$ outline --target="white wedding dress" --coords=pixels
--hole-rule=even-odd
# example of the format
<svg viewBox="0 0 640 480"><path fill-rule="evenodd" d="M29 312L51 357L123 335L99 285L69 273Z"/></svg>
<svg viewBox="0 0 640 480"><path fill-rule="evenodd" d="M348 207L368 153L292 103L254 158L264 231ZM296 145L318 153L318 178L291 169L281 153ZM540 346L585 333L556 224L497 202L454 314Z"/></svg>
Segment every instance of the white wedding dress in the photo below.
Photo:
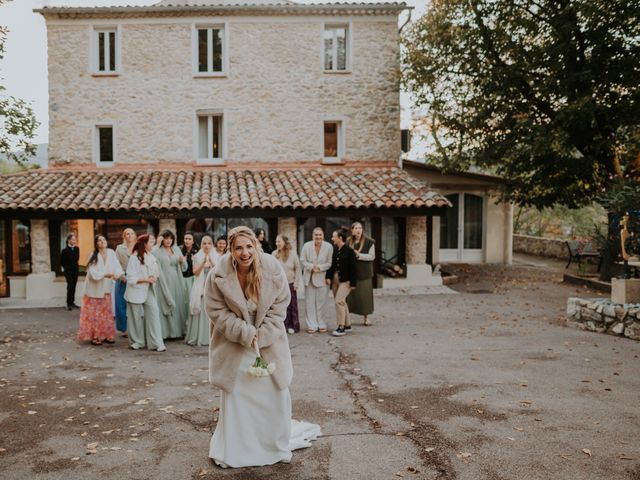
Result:
<svg viewBox="0 0 640 480"><path fill-rule="evenodd" d="M279 391L271 377L255 377L245 371L255 361L256 353L252 350L246 349L238 371L233 391L229 393L222 391L218 423L210 442L209 456L222 468L271 465L280 462L290 463L292 456L292 450L308 447L321 433L319 425L291 420L291 399L288 387ZM247 305L252 322L255 321L256 304L248 300Z"/></svg>

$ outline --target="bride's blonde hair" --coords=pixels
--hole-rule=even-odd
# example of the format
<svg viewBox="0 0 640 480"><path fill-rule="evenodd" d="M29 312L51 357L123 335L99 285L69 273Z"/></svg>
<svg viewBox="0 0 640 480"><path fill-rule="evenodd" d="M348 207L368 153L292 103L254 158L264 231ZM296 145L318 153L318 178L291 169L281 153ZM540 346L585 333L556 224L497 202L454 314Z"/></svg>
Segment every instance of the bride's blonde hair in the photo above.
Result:
<svg viewBox="0 0 640 480"><path fill-rule="evenodd" d="M237 268L237 261L235 255L235 243L242 237L249 239L253 246L255 251L253 260L249 268L246 287L244 293L246 297L257 303L259 298L262 276L262 264L261 266L262 249L253 231L249 228L245 226L240 226L234 228L229 231L228 236L229 251L231 252L232 261L234 268Z"/></svg>

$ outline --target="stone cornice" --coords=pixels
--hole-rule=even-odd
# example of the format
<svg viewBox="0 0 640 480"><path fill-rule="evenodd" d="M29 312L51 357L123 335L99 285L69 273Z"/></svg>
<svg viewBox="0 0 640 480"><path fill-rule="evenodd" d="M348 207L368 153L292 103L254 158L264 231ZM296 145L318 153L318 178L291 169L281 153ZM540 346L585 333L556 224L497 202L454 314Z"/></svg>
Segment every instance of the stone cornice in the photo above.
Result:
<svg viewBox="0 0 640 480"><path fill-rule="evenodd" d="M69 19L115 18L176 17L187 17L203 15L212 16L226 16L230 15L245 16L291 16L312 15L335 16L371 16L398 15L401 11L414 8L404 3L337 3L315 4L255 4L184 6L132 6L110 7L47 7L32 10L46 18Z"/></svg>

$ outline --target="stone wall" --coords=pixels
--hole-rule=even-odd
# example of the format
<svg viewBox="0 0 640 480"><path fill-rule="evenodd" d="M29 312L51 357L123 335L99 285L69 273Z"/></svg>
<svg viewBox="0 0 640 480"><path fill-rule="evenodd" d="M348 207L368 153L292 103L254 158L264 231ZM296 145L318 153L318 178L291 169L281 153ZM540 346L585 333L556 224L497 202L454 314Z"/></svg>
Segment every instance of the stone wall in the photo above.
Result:
<svg viewBox="0 0 640 480"><path fill-rule="evenodd" d="M293 250L297 252L297 223L296 218L290 217L278 217L278 222L277 227L278 231L278 235L282 235L286 236L289 240L292 246ZM275 246L275 237L273 240Z"/></svg>
<svg viewBox="0 0 640 480"><path fill-rule="evenodd" d="M49 273L51 270L49 235L48 224L47 220L34 220L31 220L30 240L31 244L31 273L36 274L40 274Z"/></svg>
<svg viewBox="0 0 640 480"><path fill-rule="evenodd" d="M422 216L418 217L407 217L406 236L406 264L426 264L426 249L427 245L426 230L426 216Z"/></svg>
<svg viewBox="0 0 640 480"><path fill-rule="evenodd" d="M513 251L515 252L539 256L555 258L563 260L568 260L568 252L565 241L524 235L519 235L513 234Z"/></svg>
<svg viewBox="0 0 640 480"><path fill-rule="evenodd" d="M567 303L567 309L568 323L572 326L591 331L625 337L640 341L640 304L616 304L607 299L585 299L570 297Z"/></svg>
<svg viewBox="0 0 640 480"><path fill-rule="evenodd" d="M397 160L400 153L399 40L396 16L368 17L270 17L227 17L229 69L226 77L194 78L192 67L192 27L196 19L180 18L112 20L120 28L122 66L119 75L93 77L89 67L90 39L93 23L89 20L47 20L49 93L49 165L92 164L92 131L98 123L115 123L115 154L117 163L190 163L196 159L196 110L223 109L227 150L224 154L226 162L321 162L323 155L323 119L344 119L346 161ZM323 73L322 58L323 21L351 22L352 68L350 73Z"/></svg>

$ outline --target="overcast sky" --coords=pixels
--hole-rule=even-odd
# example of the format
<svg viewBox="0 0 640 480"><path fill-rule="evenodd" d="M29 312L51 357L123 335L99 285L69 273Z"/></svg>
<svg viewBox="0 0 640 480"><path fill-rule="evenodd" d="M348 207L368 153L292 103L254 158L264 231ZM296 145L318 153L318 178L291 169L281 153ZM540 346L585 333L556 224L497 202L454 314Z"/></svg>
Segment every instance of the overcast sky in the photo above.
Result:
<svg viewBox="0 0 640 480"><path fill-rule="evenodd" d="M6 94L31 102L37 119L41 124L37 131L35 143L48 143L48 111L46 31L44 17L31 11L35 8L41 8L45 5L52 6L102 6L125 5L150 5L158 1L156 0L12 0L0 7L0 23L9 28L4 59L0 61L0 83L6 87ZM406 3L415 7L411 18L418 18L425 10L425 0L406 0ZM401 102L403 109L403 127L408 127L410 103L406 95L401 95ZM300 3L321 3L321 0L299 0ZM401 15L401 23L406 19L406 12Z"/></svg>

